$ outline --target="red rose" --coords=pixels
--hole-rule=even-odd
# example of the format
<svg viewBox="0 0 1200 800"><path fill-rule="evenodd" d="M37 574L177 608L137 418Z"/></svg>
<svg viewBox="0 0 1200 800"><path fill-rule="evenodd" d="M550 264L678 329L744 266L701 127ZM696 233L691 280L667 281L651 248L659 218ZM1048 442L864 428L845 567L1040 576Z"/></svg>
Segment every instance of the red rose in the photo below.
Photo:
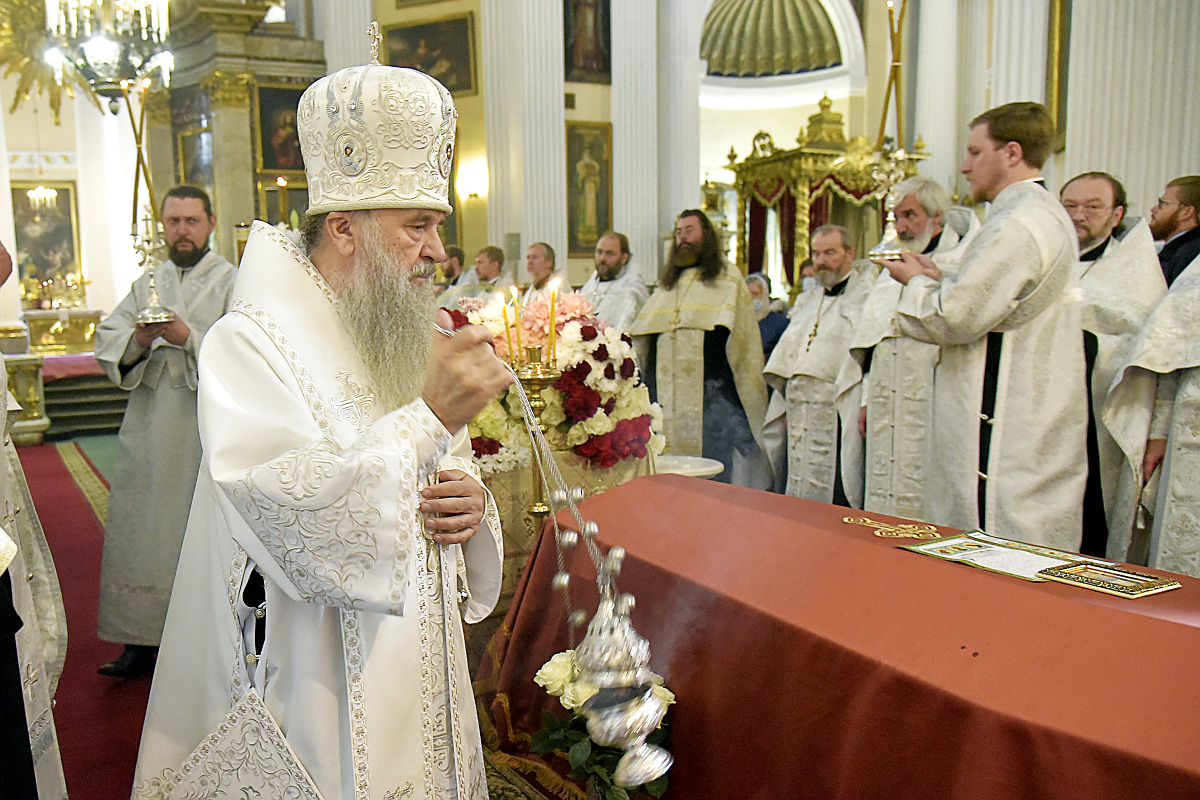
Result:
<svg viewBox="0 0 1200 800"><path fill-rule="evenodd" d="M636 366L632 358L627 357L622 362L620 368L620 374L623 379L629 379L635 374Z"/></svg>
<svg viewBox="0 0 1200 800"><path fill-rule="evenodd" d="M623 333L620 337L623 342L627 345L632 345L633 343L631 337L628 335Z"/></svg>
<svg viewBox="0 0 1200 800"><path fill-rule="evenodd" d="M494 455L498 453L500 449L500 445L499 441L485 437L472 437L470 442L476 459L486 455Z"/></svg>
<svg viewBox="0 0 1200 800"><path fill-rule="evenodd" d="M594 339L598 336L597 328L591 325L583 325L581 328L581 337L583 341L590 341Z"/></svg>
<svg viewBox="0 0 1200 800"><path fill-rule="evenodd" d="M453 329L456 330L470 324L467 314L457 309L448 310L453 323Z"/></svg>
<svg viewBox="0 0 1200 800"><path fill-rule="evenodd" d="M613 364L610 363L605 365L604 375L606 379L612 380L616 377L616 372Z"/></svg>
<svg viewBox="0 0 1200 800"><path fill-rule="evenodd" d="M615 407L615 396L606 400L603 407L605 415L611 415Z"/></svg>
<svg viewBox="0 0 1200 800"><path fill-rule="evenodd" d="M609 360L609 355L606 344L600 344L593 353L593 357L598 361L602 362Z"/></svg>
<svg viewBox="0 0 1200 800"><path fill-rule="evenodd" d="M570 422L580 422L591 417L600 406L600 396L597 391L581 384L577 384L565 395L563 403L565 415Z"/></svg>

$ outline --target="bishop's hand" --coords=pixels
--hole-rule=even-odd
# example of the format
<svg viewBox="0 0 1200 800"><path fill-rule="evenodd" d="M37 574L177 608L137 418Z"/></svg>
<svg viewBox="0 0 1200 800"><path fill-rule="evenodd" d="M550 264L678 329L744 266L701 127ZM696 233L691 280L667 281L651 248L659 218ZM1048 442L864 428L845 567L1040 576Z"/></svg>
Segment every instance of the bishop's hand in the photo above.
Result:
<svg viewBox="0 0 1200 800"><path fill-rule="evenodd" d="M442 470L438 482L421 491L420 509L425 518L425 527L435 541L444 545L467 542L477 531L483 519L486 507L486 497L483 487L469 474L460 470Z"/></svg>
<svg viewBox="0 0 1200 800"><path fill-rule="evenodd" d="M497 358L491 345L492 333L483 326L467 325L448 337L435 331L422 397L429 408L450 432L456 431L472 419L485 405L508 387L513 377L501 360ZM449 329L454 326L447 311L439 309L437 321L443 328Z"/></svg>

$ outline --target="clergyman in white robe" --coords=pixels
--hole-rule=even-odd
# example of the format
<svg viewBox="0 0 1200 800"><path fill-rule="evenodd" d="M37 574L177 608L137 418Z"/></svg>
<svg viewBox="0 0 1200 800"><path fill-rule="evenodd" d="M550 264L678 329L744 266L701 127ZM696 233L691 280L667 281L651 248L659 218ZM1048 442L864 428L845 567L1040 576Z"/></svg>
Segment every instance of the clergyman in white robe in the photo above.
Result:
<svg viewBox="0 0 1200 800"><path fill-rule="evenodd" d="M649 292L642 279L637 265L631 259L621 269L618 275L610 280L601 280L596 270L579 291L592 303L595 315L617 329L624 332L628 330L648 298Z"/></svg>
<svg viewBox="0 0 1200 800"><path fill-rule="evenodd" d="M419 493L443 469L461 469L477 477L464 427L452 436L420 398L391 411L378 407L368 389L364 366L338 315L332 290L305 255L274 228L255 222L243 259L230 311L209 333L200 362L200 432L204 455L174 592L143 733L133 796L138 798L193 797L215 783L261 790L269 784L278 797L373 798L485 798L487 789L461 621L479 621L492 609L500 589L502 550L499 520L490 496L481 530L464 545L437 546L424 536ZM265 576L265 643L254 654L254 612L242 594L252 569Z"/></svg>
<svg viewBox="0 0 1200 800"><path fill-rule="evenodd" d="M836 400L836 379L849 353L849 344L856 320L876 278L879 267L867 260L855 261L846 276L833 288L805 293L765 367L766 380L774 388L767 416L767 426L776 427L781 416L785 419L787 477L785 491L790 495L828 503L834 501L839 459L842 488L852 507L862 506L862 440L857 431L857 413L853 424L840 426ZM772 453L778 474L780 458Z"/></svg>
<svg viewBox="0 0 1200 800"><path fill-rule="evenodd" d="M147 304L150 278L148 273L137 278L130 292L96 330L95 357L113 382L131 393L118 438L118 450L105 529L100 592L98 635L103 640L131 645L157 646L160 640L201 457L196 421L197 357L208 329L226 311L237 270L219 254L209 252L193 267L182 269L168 260L155 268L155 287L164 307L178 314L191 331L183 347L159 338L143 349L134 338L138 311Z"/></svg>
<svg viewBox="0 0 1200 800"><path fill-rule="evenodd" d="M837 402L844 429L857 431L860 408L866 410L866 434L864 443L862 506L864 510L917 520L925 519L926 468L933 457L929 444L933 425L933 375L940 347L900 335L894 319L903 286L882 269L864 304L849 343L850 358L844 360L837 378ZM970 208L954 207L947 209L945 222L935 247L928 252L944 275L955 273L960 255L979 229L978 218ZM863 374L870 353L869 378Z"/></svg>
<svg viewBox="0 0 1200 800"><path fill-rule="evenodd" d="M1149 430L1142 424L1131 429L1116 427L1116 420L1125 415L1110 416L1112 426L1103 419L1108 393L1146 321L1167 290L1147 222L1129 217L1126 230L1109 238L1099 259L1080 261L1083 327L1089 352L1094 346L1090 385L1091 408L1094 421L1103 509L1108 537L1115 537L1115 546L1093 555L1109 555L1124 561L1142 486L1142 465ZM1135 398L1148 411L1152 406L1155 383L1154 374L1141 370L1127 376L1122 392L1127 402ZM1084 532L1085 543L1091 533L1098 540L1105 532Z"/></svg>
<svg viewBox="0 0 1200 800"><path fill-rule="evenodd" d="M942 347L934 377L934 458L926 474L928 522L966 529L980 528L1002 537L1074 551L1080 544L1082 499L1086 474L1086 397L1075 229L1057 199L1036 181L1022 180L1003 187L992 201L987 219L963 254L957 273L936 280L922 273L910 278L901 295L896 321L904 335ZM995 399L992 413L981 419L987 395ZM988 458L980 457L986 439ZM989 370L989 350L995 361Z"/></svg>
<svg viewBox="0 0 1200 800"><path fill-rule="evenodd" d="M1156 509L1148 541L1131 540L1127 528L1111 530L1108 551L1111 557L1138 561L1159 569L1200 577L1200 507L1197 503L1197 488L1200 484L1200 259L1196 259L1177 277L1141 329L1117 375L1101 415L1109 430L1125 432L1127 436L1166 440L1166 454L1161 466L1156 502L1146 503ZM1158 386L1146 380L1146 376L1156 377Z"/></svg>

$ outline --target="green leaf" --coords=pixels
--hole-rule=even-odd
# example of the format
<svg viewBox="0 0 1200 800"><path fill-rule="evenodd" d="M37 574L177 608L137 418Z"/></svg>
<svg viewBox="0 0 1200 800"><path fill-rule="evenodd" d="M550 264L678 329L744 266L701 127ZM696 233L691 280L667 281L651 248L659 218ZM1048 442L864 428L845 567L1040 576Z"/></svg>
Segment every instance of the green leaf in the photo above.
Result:
<svg viewBox="0 0 1200 800"><path fill-rule="evenodd" d="M657 798L661 797L666 790L668 785L668 776L665 774L658 778L643 785L643 789L653 797Z"/></svg>
<svg viewBox="0 0 1200 800"><path fill-rule="evenodd" d="M586 738L571 746L568 755L570 763L572 767L577 767L584 764L587 760L591 753L591 740Z"/></svg>
<svg viewBox="0 0 1200 800"><path fill-rule="evenodd" d="M605 787L605 800L629 800L628 792L623 788L613 785Z"/></svg>
<svg viewBox="0 0 1200 800"><path fill-rule="evenodd" d="M533 734L530 747L531 751L536 754L545 754L551 752L554 748L552 740L552 733L548 730L544 728Z"/></svg>

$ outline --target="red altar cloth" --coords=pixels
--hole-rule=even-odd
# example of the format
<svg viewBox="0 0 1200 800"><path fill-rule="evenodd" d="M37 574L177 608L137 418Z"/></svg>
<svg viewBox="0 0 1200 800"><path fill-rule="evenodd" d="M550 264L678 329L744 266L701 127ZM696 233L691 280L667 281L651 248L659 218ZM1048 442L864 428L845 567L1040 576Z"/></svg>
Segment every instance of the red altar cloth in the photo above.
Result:
<svg viewBox="0 0 1200 800"><path fill-rule="evenodd" d="M633 623L651 644L651 666L678 696L668 715L674 764L668 798L1066 798L1200 798L1200 581L1179 576L1183 588L1133 601L1055 583L1032 583L900 550L906 540L876 538L870 528L844 524L842 516L889 517L666 474L637 479L583 503L584 518L597 521L603 545L621 544L629 552L618 588L637 594ZM490 711L504 750L524 752L544 708L563 710L531 678L548 657L567 647L562 600L549 586L556 567L552 537L542 536L481 672L480 686L496 681ZM569 558L573 607L595 608L592 570L581 545Z"/></svg>
<svg viewBox="0 0 1200 800"><path fill-rule="evenodd" d="M91 375L104 375L103 369L98 363L92 353L80 354L48 355L43 358L43 383L49 383L56 380Z"/></svg>

